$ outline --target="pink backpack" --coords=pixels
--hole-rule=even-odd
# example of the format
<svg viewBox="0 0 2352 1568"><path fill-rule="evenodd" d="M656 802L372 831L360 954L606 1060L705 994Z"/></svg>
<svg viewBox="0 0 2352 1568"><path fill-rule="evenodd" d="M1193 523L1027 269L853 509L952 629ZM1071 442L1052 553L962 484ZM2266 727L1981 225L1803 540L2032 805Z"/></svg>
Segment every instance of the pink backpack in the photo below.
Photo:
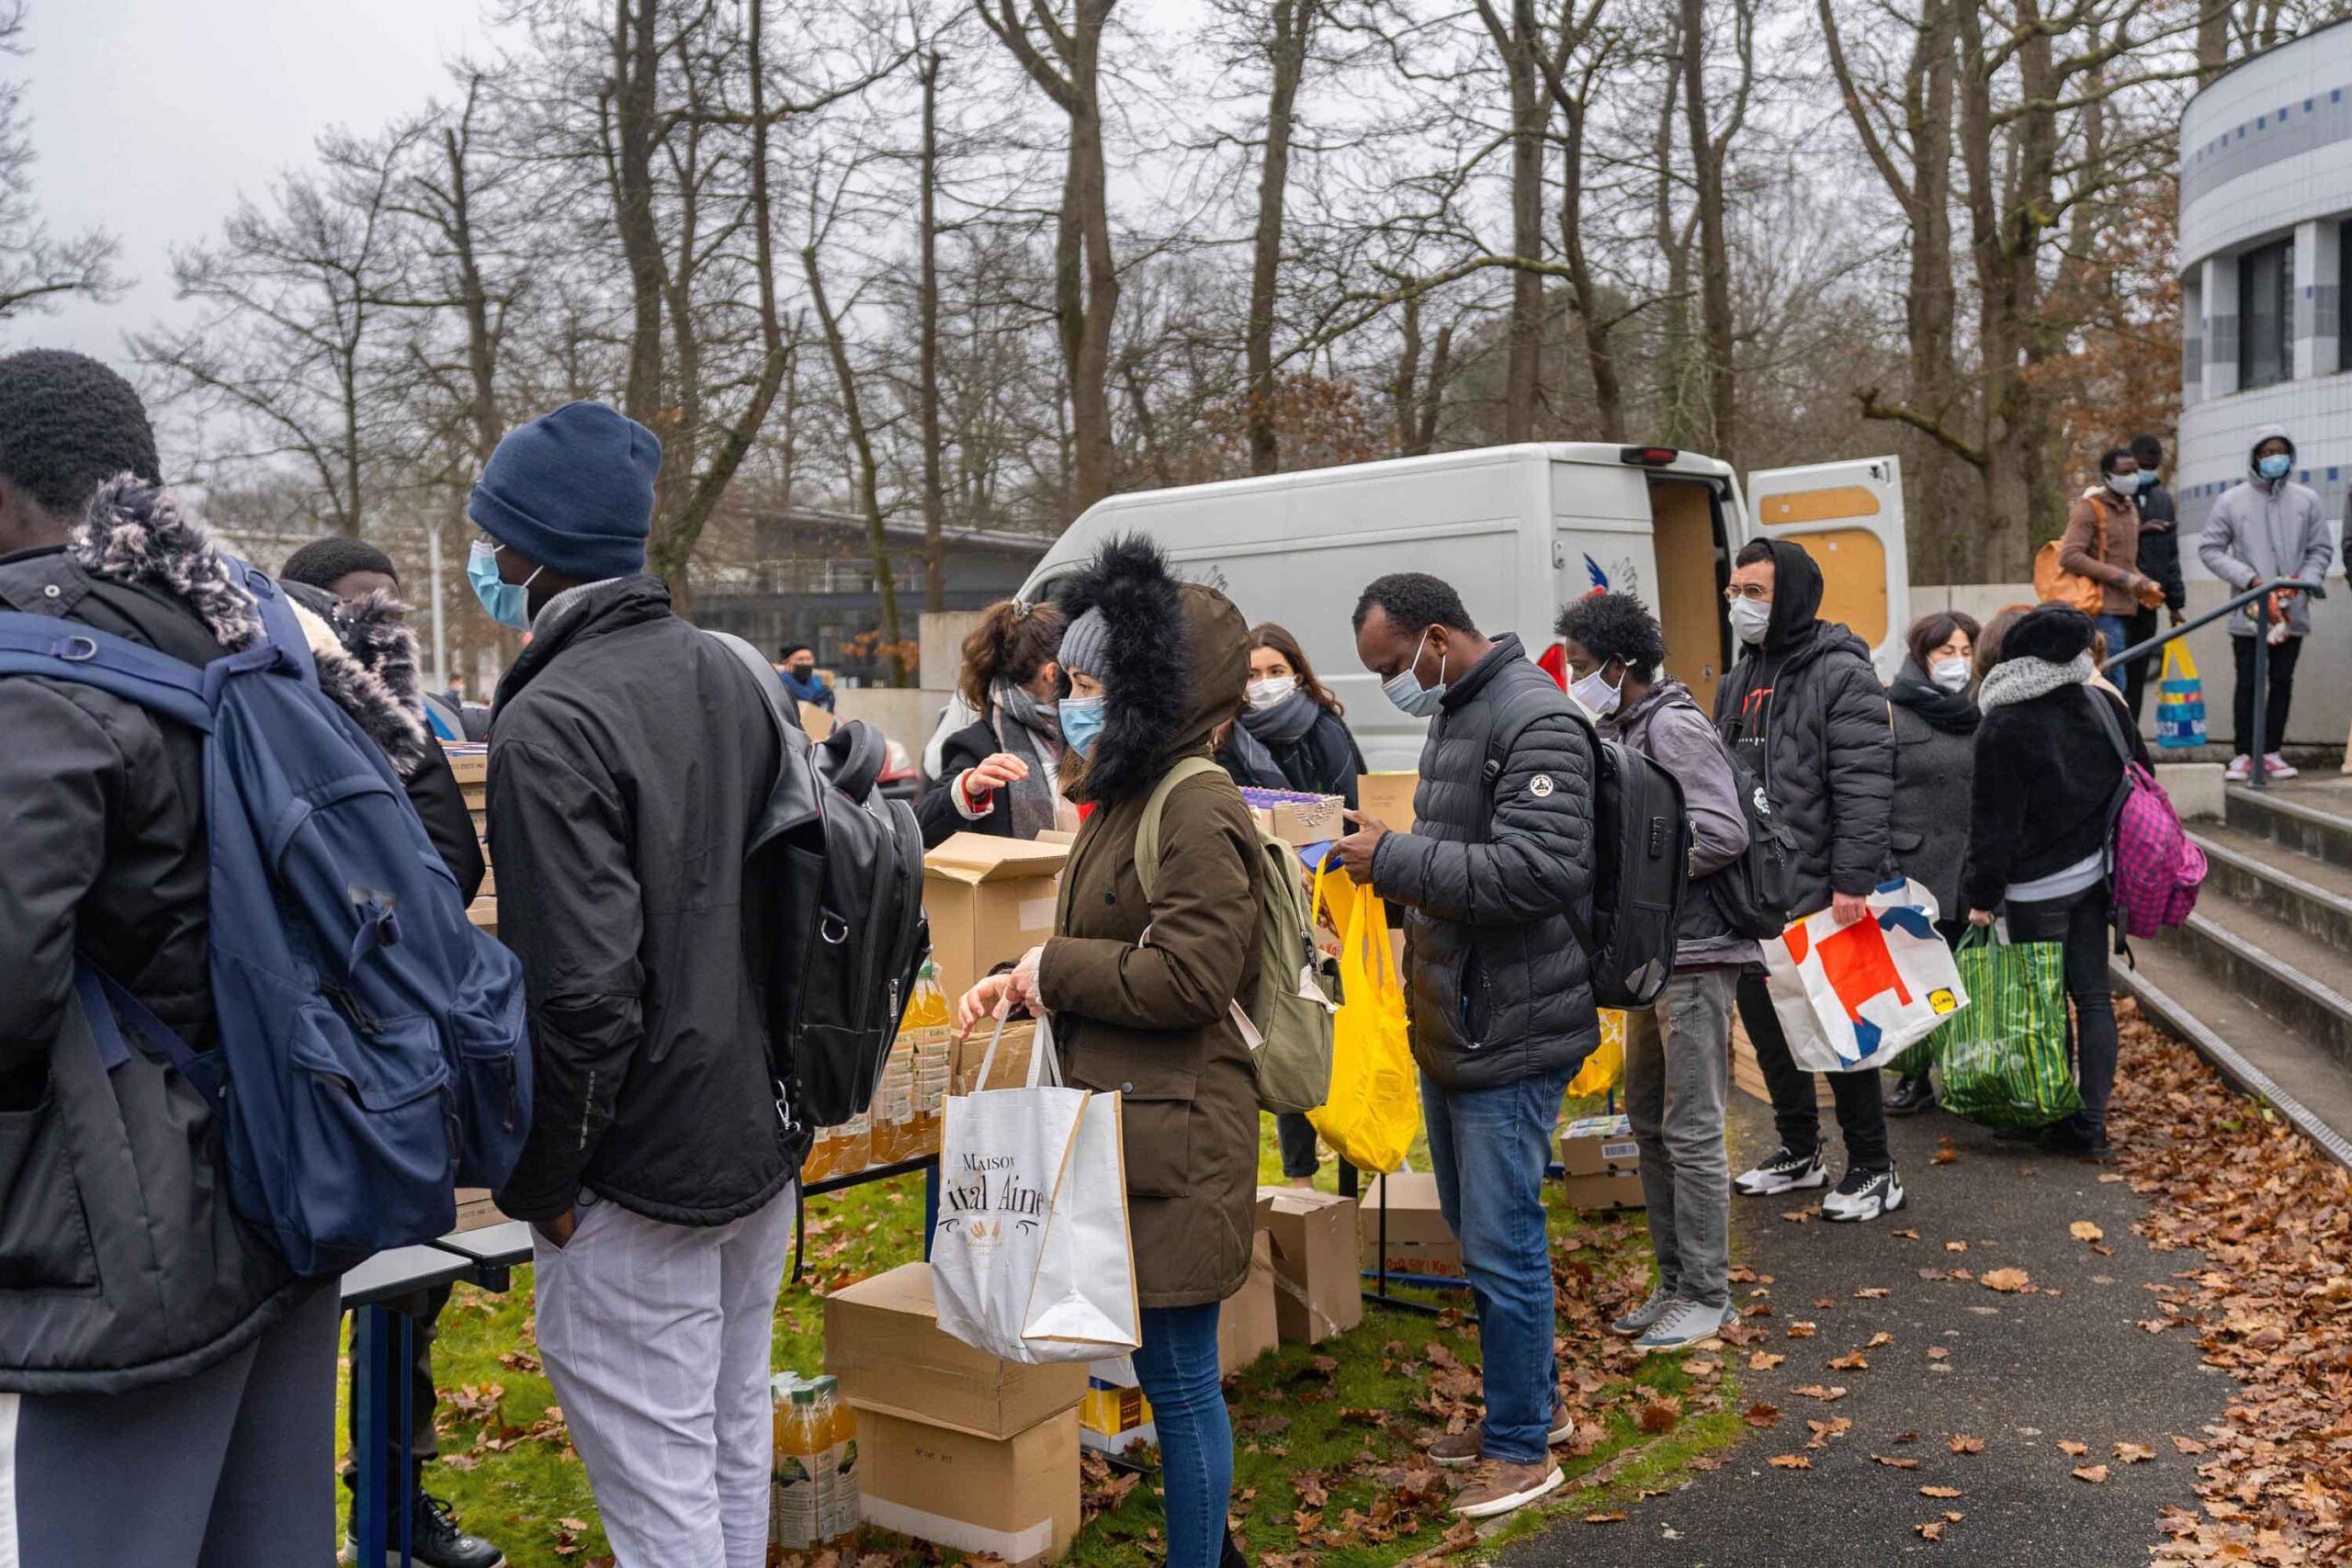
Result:
<svg viewBox="0 0 2352 1568"><path fill-rule="evenodd" d="M2133 759L2120 723L2110 704L2096 692L2087 694L2125 766L2112 814L2112 883L2115 923L2120 937L2147 937L2185 924L2209 870L2205 854L2188 837L2168 797L2149 769Z"/></svg>

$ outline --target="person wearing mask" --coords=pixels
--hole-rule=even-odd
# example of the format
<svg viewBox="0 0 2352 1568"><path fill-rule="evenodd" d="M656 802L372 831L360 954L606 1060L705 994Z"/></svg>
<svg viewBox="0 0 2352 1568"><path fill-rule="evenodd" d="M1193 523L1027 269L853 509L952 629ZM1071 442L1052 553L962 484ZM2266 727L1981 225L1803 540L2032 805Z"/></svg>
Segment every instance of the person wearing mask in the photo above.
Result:
<svg viewBox="0 0 2352 1568"><path fill-rule="evenodd" d="M1235 1456L1217 1362L1219 1303L1247 1282L1254 1221L1259 1122L1253 1066L1230 1008L1256 998L1258 830L1234 784L1217 772L1184 779L1165 796L1153 898L1146 901L1135 863L1136 839L1148 795L1178 759L1208 756L1210 731L1240 705L1247 671L1246 625L1231 603L1210 586L1176 581L1158 546L1134 535L1109 541L1062 593L1069 626L1058 651L1070 688L1060 707L1063 737L1076 758L1066 789L1092 806L1069 854L1055 935L1009 971L985 978L958 1000L961 1029L1017 1005L1045 1009L1070 1084L1121 1095L1125 1168L1142 1333L1132 1360L1158 1427L1166 1505L1168 1568L1216 1568L1239 1557L1226 1533Z"/></svg>
<svg viewBox="0 0 2352 1568"><path fill-rule="evenodd" d="M1978 694L1984 719L1976 735L1968 854L1962 886L1971 922L1987 927L1996 912L2005 913L2009 941L2063 943L2067 990L2074 1005L2075 1068L2084 1109L2044 1131L2041 1143L2054 1151L2100 1156L2109 1152L2106 1117L2116 1068L2118 1037L2108 958L2112 895L2107 867L2114 801L2124 768L2094 705L2106 705L2126 736L2133 759L2145 766L2147 754L2120 697L2091 689L2090 622L2070 606L2047 603L2021 616L2007 629Z"/></svg>
<svg viewBox="0 0 2352 1568"><path fill-rule="evenodd" d="M536 1097L525 1148L496 1203L535 1227L537 1342L620 1563L759 1566L766 1555L772 1427L768 1378L773 1314L793 1227L792 1181L808 1140L771 1077L764 976L748 964L762 890L746 886L745 851L781 763L768 693L729 649L673 614L667 584L644 570L661 446L652 433L603 404L581 400L510 431L469 494L469 515L481 530L468 572L485 612L532 638L500 683L489 753L487 811L504 937L525 969Z"/></svg>
<svg viewBox="0 0 2352 1568"><path fill-rule="evenodd" d="M1561 690L1510 632L1489 640L1476 628L1453 587L1430 575L1408 572L1379 577L1362 592L1352 616L1360 660L1402 712L1429 719L1410 833L1356 814L1336 853L1351 875L1405 910L1405 973L1411 1045L1420 1074L1429 1156L1444 1219L1459 1240L1479 1320L1486 1414L1479 1428L1438 1438L1429 1453L1441 1465L1478 1467L1453 1510L1473 1519L1505 1514L1556 1490L1563 1477L1548 1449L1573 1427L1560 1414L1553 1280L1541 1189L1567 1081L1600 1042L1589 960L1575 920L1589 918L1595 869L1593 743Z"/></svg>
<svg viewBox="0 0 2352 1568"><path fill-rule="evenodd" d="M1736 1316L1728 1284L1729 1168L1724 1138L1731 1021L1740 971L1762 959L1757 942L1736 935L1706 893L1708 879L1745 853L1749 836L1728 750L1682 683L1661 672L1666 651L1662 626L1637 598L1610 592L1570 604L1557 622L1572 697L1596 717L1600 732L1649 757L1680 784L1691 831L1689 878L1678 924L1673 975L1653 1007L1626 1012L1624 1105L1636 1143L1658 1285L1645 1303L1610 1325L1646 1353L1668 1353L1711 1344Z"/></svg>
<svg viewBox="0 0 2352 1568"><path fill-rule="evenodd" d="M981 718L946 739L939 784L924 795L916 807L926 850L961 830L1030 840L1049 829L1075 829L1076 813L1060 794L1059 770L1064 743L1057 715L1062 672L1056 657L1064 626L1058 606L1007 600L989 606L964 644L959 694Z"/></svg>
<svg viewBox="0 0 2352 1568"><path fill-rule="evenodd" d="M2185 621L2186 592L2180 562L2176 501L2159 475L2164 457L2162 444L2154 434L2143 434L2132 437L2129 447L2137 464L2140 487L2133 499L2140 514L2138 567L2142 574L2159 583L2164 592L2163 604L2175 628ZM2153 653L2133 660L2124 669L2126 700L2136 722L2143 710L2150 671L2158 657ZM2136 646L2153 639L2160 629L2156 606L2141 604L2127 626L2126 646Z"/></svg>
<svg viewBox="0 0 2352 1568"><path fill-rule="evenodd" d="M778 674L787 693L797 701L810 704L829 713L835 712L836 695L832 686L817 675L814 651L805 644L789 644L782 649Z"/></svg>
<svg viewBox="0 0 2352 1568"><path fill-rule="evenodd" d="M1888 701L1863 641L1844 626L1818 620L1824 583L1819 569L1800 545L1782 539L1756 539L1738 550L1726 591L1730 622L1743 651L1717 691L1714 717L1718 730L1760 784L1797 842L1794 914L1803 918L1827 908L1840 926L1869 916L1867 897L1892 863L1890 832L1894 753ZM1744 972L1738 987L1738 1012L1770 1093L1781 1146L1735 1180L1735 1190L1750 1197L1826 1186L1815 1084L1793 1060L1760 966ZM1846 1171L1820 1207L1825 1220L1865 1222L1902 1206L1906 1198L1889 1150L1879 1073L1829 1074L1847 1157Z"/></svg>
<svg viewBox="0 0 2352 1568"><path fill-rule="evenodd" d="M431 1355L440 1316L452 1296L451 1285L431 1287L399 1304L413 1324L407 1431L398 1449L385 1459L394 1472L386 1480L386 1496L413 1498L409 1530L413 1561L424 1568L502 1568L505 1556L496 1546L462 1529L449 1503L424 1492L423 1465L439 1457L435 1416L438 1401ZM332 535L301 547L288 557L278 577L290 597L333 626L343 642L386 642L402 636L398 571L388 555L364 541ZM471 816L441 744L421 747L415 763L401 770L403 784L435 850L457 881L461 899L471 904L487 873ZM355 1362L346 1406L349 1460L343 1472L345 1485L356 1485L357 1456L363 1451ZM433 698L420 695L420 716L430 720Z"/></svg>
<svg viewBox="0 0 2352 1568"><path fill-rule="evenodd" d="M2099 584L2102 607L2097 622L2113 652L2125 648L2130 622L2142 610L2163 603L2164 587L2139 570L2138 463L2128 447L2112 447L2099 458L2100 482L2086 491L2073 509L2060 541L2060 565L2065 570Z"/></svg>
<svg viewBox="0 0 2352 1568"><path fill-rule="evenodd" d="M2335 547L2316 492L2291 479L2296 449L2282 426L2262 429L2249 455L2250 475L2217 499L2199 538L2199 557L2206 568L2234 593L2291 581L2322 581ZM2224 777L2234 783L2251 778L2256 637L2269 640L2265 712L2266 773L2274 779L2292 778L2298 773L2282 757L2299 656L2311 625L2308 596L2290 589L2257 601L2227 621L2234 660L2234 754Z"/></svg>
<svg viewBox="0 0 2352 1568"><path fill-rule="evenodd" d="M0 1182L0 1562L178 1568L328 1561L335 1546L333 1461L339 1300L335 1281L293 1277L274 1238L236 1213L212 1106L186 1078L136 1048L102 1075L77 969L83 962L117 983L198 1053L220 1043L210 983L204 739L187 725L96 686L21 673L0 684L0 1120L8 1179ZM161 488L153 432L135 390L112 370L80 354L37 349L0 358L0 607L119 637L194 668L207 666L264 636L258 613L206 531ZM430 744L416 716L413 639L397 626L356 649L300 609L322 691L405 773Z"/></svg>
<svg viewBox="0 0 2352 1568"><path fill-rule="evenodd" d="M1937 900L1939 931L1953 942L1965 926L1959 875L1967 846L1966 830L1977 714L1973 654L1980 627L1971 616L1956 612L1938 612L1917 619L1905 636L1906 660L1888 689L1894 746L1894 786L1890 817L1890 839L1898 872L1928 889ZM1884 1100L1889 1115L1913 1115L1936 1108L1931 1075L1925 1066L1900 1079Z"/></svg>
<svg viewBox="0 0 2352 1568"><path fill-rule="evenodd" d="M1262 622L1250 632L1250 677L1238 726L1261 745L1282 774L1285 789L1340 797L1348 810L1358 806L1358 778L1365 769L1360 751L1343 722L1343 705L1317 681L1296 638L1280 625ZM1311 1187L1319 1165L1315 1131L1306 1115L1286 1111L1275 1117L1283 1176L1293 1187Z"/></svg>

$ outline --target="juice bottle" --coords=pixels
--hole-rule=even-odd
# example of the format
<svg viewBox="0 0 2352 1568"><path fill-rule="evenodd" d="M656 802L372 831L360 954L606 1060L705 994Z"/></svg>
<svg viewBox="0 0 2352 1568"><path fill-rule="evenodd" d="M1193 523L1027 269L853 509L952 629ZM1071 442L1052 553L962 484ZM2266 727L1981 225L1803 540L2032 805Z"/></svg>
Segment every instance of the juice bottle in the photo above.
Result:
<svg viewBox="0 0 2352 1568"><path fill-rule="evenodd" d="M858 1475L858 1447L854 1412L847 1401L840 1397L837 1380L830 1375L817 1379L820 1409L829 1416L831 1497L824 1540L832 1543L846 1542L858 1530L861 1516Z"/></svg>
<svg viewBox="0 0 2352 1568"><path fill-rule="evenodd" d="M804 1186L824 1179L833 1172L834 1129L818 1128L801 1169L800 1179Z"/></svg>
<svg viewBox="0 0 2352 1568"><path fill-rule="evenodd" d="M905 1158L912 1132L909 1089L911 1055L910 1043L903 1033L893 1046L869 1111L871 1122L871 1156L876 1163L889 1163Z"/></svg>
<svg viewBox="0 0 2352 1568"><path fill-rule="evenodd" d="M820 1474L830 1434L820 1427L817 1407L818 1392L812 1385L799 1384L789 1389L787 1403L778 1407L771 1492L771 1547L786 1551L807 1551L820 1544Z"/></svg>
<svg viewBox="0 0 2352 1568"><path fill-rule="evenodd" d="M937 1152L939 1119L938 1091L944 1088L944 1071L953 1034L953 1016L950 1002L938 982L935 964L925 962L906 1013L901 1035L909 1043L909 1116L908 1156Z"/></svg>
<svg viewBox="0 0 2352 1568"><path fill-rule="evenodd" d="M835 1135L832 1173L836 1175L850 1175L862 1171L872 1162L870 1116L861 1110L844 1125L832 1130Z"/></svg>

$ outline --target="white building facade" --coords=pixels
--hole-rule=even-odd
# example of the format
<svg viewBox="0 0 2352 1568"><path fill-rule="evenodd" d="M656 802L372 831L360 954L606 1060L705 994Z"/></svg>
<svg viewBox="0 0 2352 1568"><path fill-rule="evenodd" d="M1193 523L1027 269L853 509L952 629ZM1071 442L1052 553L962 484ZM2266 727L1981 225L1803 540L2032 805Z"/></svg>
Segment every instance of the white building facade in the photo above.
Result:
<svg viewBox="0 0 2352 1568"><path fill-rule="evenodd" d="M2182 521L2184 565L2199 577L2193 538L2220 493L2245 478L2255 433L2267 424L2284 425L2297 446L2296 479L2318 491L2330 517L2344 517L2352 468L2352 22L2340 22L2251 58L2211 83L2188 102L2180 127L2179 257L2183 282L2184 383L2173 483Z"/></svg>

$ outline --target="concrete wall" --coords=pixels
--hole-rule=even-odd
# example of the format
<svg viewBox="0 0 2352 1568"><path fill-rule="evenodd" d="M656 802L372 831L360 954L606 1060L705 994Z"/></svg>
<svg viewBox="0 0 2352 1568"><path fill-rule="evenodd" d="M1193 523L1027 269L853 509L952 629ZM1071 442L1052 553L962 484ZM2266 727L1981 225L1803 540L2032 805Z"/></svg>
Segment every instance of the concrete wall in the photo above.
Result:
<svg viewBox="0 0 2352 1568"><path fill-rule="evenodd" d="M956 687L960 671L962 642L981 621L983 610L923 612L920 618L920 683L922 688L944 693Z"/></svg>
<svg viewBox="0 0 2352 1568"><path fill-rule="evenodd" d="M2300 657L2286 744L2343 748L2352 728L2352 590L2341 575L2327 579L2328 598L2312 605L2312 630ZM2233 665L2228 631L2219 622L2190 635L2188 643L2204 685L2209 735L2216 745L2231 741ZM1984 621L2003 606L2034 602L2030 585L1913 586L1909 592L1914 617L1944 609L1956 609ZM2214 580L2187 581L2189 616L2211 610L2230 597L2225 585ZM2143 714L2143 730L2154 735L2154 702L2151 696Z"/></svg>

